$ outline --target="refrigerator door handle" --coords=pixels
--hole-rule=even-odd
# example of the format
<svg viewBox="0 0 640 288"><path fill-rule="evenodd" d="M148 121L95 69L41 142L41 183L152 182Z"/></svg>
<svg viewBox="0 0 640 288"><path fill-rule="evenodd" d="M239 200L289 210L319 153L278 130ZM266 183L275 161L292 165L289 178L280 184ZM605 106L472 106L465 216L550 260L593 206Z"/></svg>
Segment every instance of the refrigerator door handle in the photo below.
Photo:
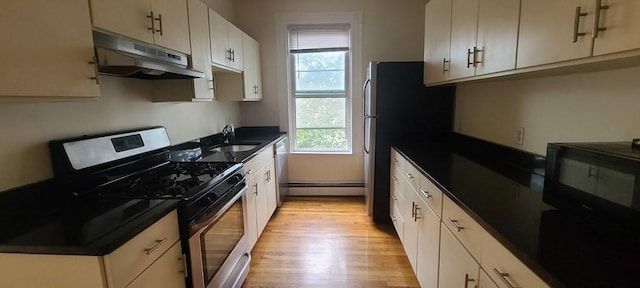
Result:
<svg viewBox="0 0 640 288"><path fill-rule="evenodd" d="M370 77L369 79L368 79L364 82L363 87L363 136L366 138L367 136L366 130L367 128L366 121L371 118L371 116L367 114L367 92L366 90L371 81ZM363 146L365 153L369 154L370 152L366 144L368 139L364 139L363 140Z"/></svg>

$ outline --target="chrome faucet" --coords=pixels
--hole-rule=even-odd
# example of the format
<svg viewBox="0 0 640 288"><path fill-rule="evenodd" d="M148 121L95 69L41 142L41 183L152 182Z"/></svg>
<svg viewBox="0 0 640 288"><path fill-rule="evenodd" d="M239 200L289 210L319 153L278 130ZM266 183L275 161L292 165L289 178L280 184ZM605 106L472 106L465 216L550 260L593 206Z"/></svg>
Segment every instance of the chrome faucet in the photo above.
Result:
<svg viewBox="0 0 640 288"><path fill-rule="evenodd" d="M223 137L224 139L224 143L227 144L235 139L235 133L234 129L233 124L232 124L228 122L227 123L222 130Z"/></svg>

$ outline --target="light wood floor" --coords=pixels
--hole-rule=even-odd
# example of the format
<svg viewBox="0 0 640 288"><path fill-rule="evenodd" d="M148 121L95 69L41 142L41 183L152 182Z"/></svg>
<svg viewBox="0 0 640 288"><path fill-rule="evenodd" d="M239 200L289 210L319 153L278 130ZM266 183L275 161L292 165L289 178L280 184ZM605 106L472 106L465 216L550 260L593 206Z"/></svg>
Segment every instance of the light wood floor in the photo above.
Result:
<svg viewBox="0 0 640 288"><path fill-rule="evenodd" d="M391 225L378 226L365 214L363 197L289 197L273 216L252 251L252 261L249 275L243 287L419 287L400 242Z"/></svg>

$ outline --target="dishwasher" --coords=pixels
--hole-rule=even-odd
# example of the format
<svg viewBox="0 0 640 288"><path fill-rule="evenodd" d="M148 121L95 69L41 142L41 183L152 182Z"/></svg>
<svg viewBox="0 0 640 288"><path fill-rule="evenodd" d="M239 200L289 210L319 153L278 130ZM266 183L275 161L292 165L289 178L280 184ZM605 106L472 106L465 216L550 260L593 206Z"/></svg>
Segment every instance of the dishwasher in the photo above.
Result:
<svg viewBox="0 0 640 288"><path fill-rule="evenodd" d="M286 136L274 145L275 155L276 155L275 160L277 183L278 183L277 187L278 205L280 207L288 194L288 174L287 157L288 151L287 138Z"/></svg>

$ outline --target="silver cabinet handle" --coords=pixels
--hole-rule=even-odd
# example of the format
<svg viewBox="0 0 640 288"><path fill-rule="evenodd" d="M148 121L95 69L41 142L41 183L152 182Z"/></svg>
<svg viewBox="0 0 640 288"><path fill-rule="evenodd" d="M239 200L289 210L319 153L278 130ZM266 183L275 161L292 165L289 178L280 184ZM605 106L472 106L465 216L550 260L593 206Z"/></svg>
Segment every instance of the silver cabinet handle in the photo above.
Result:
<svg viewBox="0 0 640 288"><path fill-rule="evenodd" d="M581 12L581 7L577 6L575 11L574 22L573 41L575 44L578 40L578 36L584 36L587 34L583 32L579 32L579 30L580 18L588 15L589 14L585 12Z"/></svg>
<svg viewBox="0 0 640 288"><path fill-rule="evenodd" d="M450 70L446 68L446 64L450 63L450 61L445 58L443 58L442 71L443 75L444 74Z"/></svg>
<svg viewBox="0 0 640 288"><path fill-rule="evenodd" d="M509 273L500 272L497 268L493 268L494 273L503 281L508 288L517 288L517 287L512 285L506 278L507 277L509 277Z"/></svg>
<svg viewBox="0 0 640 288"><path fill-rule="evenodd" d="M473 51L472 53L471 49L468 49L467 54L467 68L470 68L473 63L471 61L471 55L473 55Z"/></svg>
<svg viewBox="0 0 640 288"><path fill-rule="evenodd" d="M394 163L398 163L399 161L395 158L393 159Z"/></svg>
<svg viewBox="0 0 640 288"><path fill-rule="evenodd" d="M162 34L163 36L163 28L162 15L160 14L158 14L158 17L154 19L159 22L159 30L156 30L156 32L159 32L161 36Z"/></svg>
<svg viewBox="0 0 640 288"><path fill-rule="evenodd" d="M206 81L211 83L211 86L207 88L209 89L207 90L214 90L214 87L215 83L213 79L211 80Z"/></svg>
<svg viewBox="0 0 640 288"><path fill-rule="evenodd" d="M150 15L145 16L151 20L151 27L148 27L148 31L149 30L153 33L157 32L156 31L155 26L155 19L153 11L150 11Z"/></svg>
<svg viewBox="0 0 640 288"><path fill-rule="evenodd" d="M601 27L600 24L600 18L601 10L605 10L609 9L609 5L602 5L602 0L596 0L596 8L595 12L593 28L592 37L593 39L597 38L600 31L605 31L608 29L605 27Z"/></svg>
<svg viewBox="0 0 640 288"><path fill-rule="evenodd" d="M482 63L482 61L478 61L478 53L479 53L484 51L482 49L478 49L475 45L473 48L473 67L477 67L477 63L478 64Z"/></svg>
<svg viewBox="0 0 640 288"><path fill-rule="evenodd" d="M164 242L169 238L165 237L163 239L159 240L155 240L154 244L152 247L146 248L144 250L147 255L151 254L155 250Z"/></svg>
<svg viewBox="0 0 640 288"><path fill-rule="evenodd" d="M87 62L94 67L94 76L90 77L89 78L95 81L95 82L98 86L100 83L98 77L98 72L99 74L98 68L98 64L96 60L96 57L94 56L92 61Z"/></svg>
<svg viewBox="0 0 640 288"><path fill-rule="evenodd" d="M457 223L460 221L452 219L449 217L447 217L447 219L455 228L459 232L465 228L463 226L459 226Z"/></svg>
<svg viewBox="0 0 640 288"><path fill-rule="evenodd" d="M415 216L416 211L415 210L415 202L412 202L412 212L411 217L414 218Z"/></svg>
<svg viewBox="0 0 640 288"><path fill-rule="evenodd" d="M425 193L425 195L427 199L433 197L428 191L421 189L420 190L424 195Z"/></svg>
<svg viewBox="0 0 640 288"><path fill-rule="evenodd" d="M233 62L235 62L235 51L234 49L230 49L230 56L231 56L230 60Z"/></svg>
<svg viewBox="0 0 640 288"><path fill-rule="evenodd" d="M252 192L256 195L258 195L258 189L257 185L258 187L257 183L253 185L254 189L254 192Z"/></svg>
<svg viewBox="0 0 640 288"><path fill-rule="evenodd" d="M475 279L471 278L470 277L468 273L465 273L465 286L463 287L468 288L468 283L471 282L475 282ZM474 287L476 287L475 285Z"/></svg>
<svg viewBox="0 0 640 288"><path fill-rule="evenodd" d="M397 197L394 195L391 196L394 201L397 201Z"/></svg>
<svg viewBox="0 0 640 288"><path fill-rule="evenodd" d="M418 212L420 209L416 203L415 207L414 220L414 222L418 222L416 221L423 218L419 216L418 213Z"/></svg>
<svg viewBox="0 0 640 288"><path fill-rule="evenodd" d="M412 179L415 177L413 175L409 173L405 173L405 175L409 178L407 179Z"/></svg>
<svg viewBox="0 0 640 288"><path fill-rule="evenodd" d="M398 181L397 177L395 176L391 176L394 181Z"/></svg>

